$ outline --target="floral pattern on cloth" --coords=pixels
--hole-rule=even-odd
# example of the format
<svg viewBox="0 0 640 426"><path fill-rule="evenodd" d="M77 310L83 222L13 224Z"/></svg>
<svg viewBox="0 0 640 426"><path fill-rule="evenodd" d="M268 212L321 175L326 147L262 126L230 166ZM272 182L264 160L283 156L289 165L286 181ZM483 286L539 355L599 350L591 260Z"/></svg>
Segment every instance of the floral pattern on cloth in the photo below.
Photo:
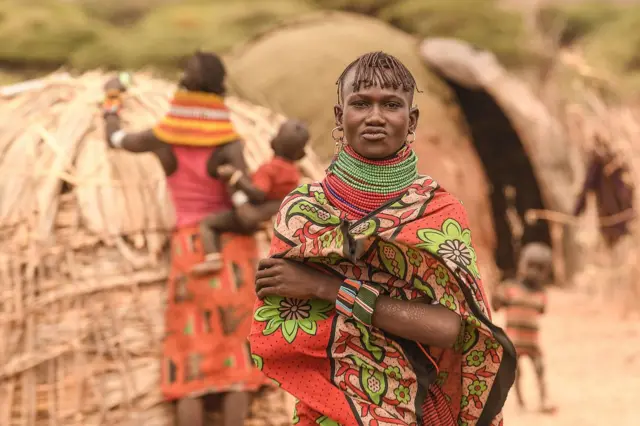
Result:
<svg viewBox="0 0 640 426"><path fill-rule="evenodd" d="M333 304L315 300L302 302L273 296L257 304L250 338L252 353L260 359L262 371L298 399L294 419L297 424L386 425L502 425L501 410L515 376L515 350L501 329L492 324L477 266L466 215L461 203L430 178L423 175L403 195L373 214L353 223L347 222L345 214L328 203L321 184L303 184L285 199L275 221L271 255L301 262L343 277L377 284L390 297L405 300L425 298L432 303L437 302L460 315L463 327L454 349L424 348L414 342L407 342L374 327L370 328L336 313Z"/></svg>

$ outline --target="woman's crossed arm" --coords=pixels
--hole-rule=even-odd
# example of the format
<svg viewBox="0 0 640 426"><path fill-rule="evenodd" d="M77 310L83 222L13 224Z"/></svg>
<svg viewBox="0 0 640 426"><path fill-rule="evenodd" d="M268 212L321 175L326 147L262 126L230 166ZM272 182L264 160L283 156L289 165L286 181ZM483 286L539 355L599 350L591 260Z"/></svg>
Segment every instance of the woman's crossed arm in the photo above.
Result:
<svg viewBox="0 0 640 426"><path fill-rule="evenodd" d="M443 306L429 304L424 300L402 301L381 294L376 302L372 318L372 325L400 337L427 345L442 348L449 348L454 345L460 332L461 322L459 315ZM256 277L256 288L257 296L262 299L268 296L277 296L301 299L321 299L335 303L338 297L338 293L343 283L341 279L299 263L282 259L270 259L261 260Z"/></svg>

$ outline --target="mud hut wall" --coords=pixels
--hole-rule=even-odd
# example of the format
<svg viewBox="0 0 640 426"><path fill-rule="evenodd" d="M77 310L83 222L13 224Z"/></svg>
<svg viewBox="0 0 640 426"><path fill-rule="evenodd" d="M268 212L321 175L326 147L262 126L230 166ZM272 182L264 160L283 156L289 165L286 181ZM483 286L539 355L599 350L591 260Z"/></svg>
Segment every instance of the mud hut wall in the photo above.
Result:
<svg viewBox="0 0 640 426"><path fill-rule="evenodd" d="M579 172L573 169L579 166L573 161L574 153L571 145L567 143L567 138L557 118L551 116L544 104L522 83L510 80L514 77L505 76L505 80L499 84L489 87L487 91L496 101L506 113L519 136L533 166L547 208L569 214L573 208L573 197Z"/></svg>
<svg viewBox="0 0 640 426"><path fill-rule="evenodd" d="M493 99L515 131L532 167L533 173L542 197L543 206L538 207L567 214L571 212L576 186L576 177L581 176L580 164L576 162L573 147L566 143L566 135L560 124L560 120L547 107L527 85L504 69L493 54L475 48L459 40L444 38L429 38L421 42L419 48L421 57L428 66L452 84L470 91L483 91ZM570 277L576 270L575 256L572 256L576 249L573 229L551 222L549 226L549 237L559 260L555 267L559 277ZM537 222L540 229L547 228L544 218L545 222ZM506 143L496 139L495 144Z"/></svg>
<svg viewBox="0 0 640 426"><path fill-rule="evenodd" d="M293 117L309 122L313 147L323 161L328 162L333 154L334 142L331 138L331 129L335 127L333 108L337 100L336 80L346 66L358 56L369 51L382 50L395 55L411 70L422 93L416 93L414 100L421 112L414 145L420 159L420 172L433 176L446 188L462 200L469 214L474 242L486 276L494 267L493 251L495 247L495 238L488 199L488 186L479 161L465 128L464 119L452 93L444 82L426 70L416 50L416 39L377 20L347 13L332 12L310 15L278 30L266 33L236 51L227 58L232 89L242 97Z"/></svg>
<svg viewBox="0 0 640 426"><path fill-rule="evenodd" d="M445 38L429 38L422 41L419 46L420 56L426 65L454 83L469 89L486 91L502 110L517 133L532 163L547 208L566 213L571 211L570 197L573 192L575 177L573 167L571 146L566 143L566 135L559 121L524 81L520 80L505 69L491 52L479 50L460 40Z"/></svg>

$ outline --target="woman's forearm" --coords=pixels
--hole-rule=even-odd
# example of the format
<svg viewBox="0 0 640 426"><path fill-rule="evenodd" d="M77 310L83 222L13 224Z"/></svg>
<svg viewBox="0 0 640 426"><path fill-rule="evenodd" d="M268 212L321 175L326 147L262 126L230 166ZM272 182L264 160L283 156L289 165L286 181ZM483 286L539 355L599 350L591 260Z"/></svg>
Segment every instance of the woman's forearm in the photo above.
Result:
<svg viewBox="0 0 640 426"><path fill-rule="evenodd" d="M373 326L403 338L431 346L442 348L449 348L453 346L460 332L461 322L459 315L441 305L432 305L417 301L403 301L382 295L377 298L372 320ZM342 281L335 277L326 275L320 286L319 298L335 303Z"/></svg>
<svg viewBox="0 0 640 426"><path fill-rule="evenodd" d="M387 296L380 296L377 301L373 315L373 326L403 338L431 346L442 348L451 348L455 343L459 334L461 325L460 317L454 312L441 305L432 305L415 301L404 301L391 298Z"/></svg>

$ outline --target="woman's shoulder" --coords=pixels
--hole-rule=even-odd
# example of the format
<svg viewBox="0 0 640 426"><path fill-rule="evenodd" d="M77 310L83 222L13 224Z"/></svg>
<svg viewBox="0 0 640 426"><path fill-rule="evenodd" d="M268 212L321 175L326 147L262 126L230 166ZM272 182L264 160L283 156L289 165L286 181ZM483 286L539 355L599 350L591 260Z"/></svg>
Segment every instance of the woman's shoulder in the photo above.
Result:
<svg viewBox="0 0 640 426"><path fill-rule="evenodd" d="M445 188L434 178L428 175L419 175L414 184L418 186L423 191L429 191L429 195L433 196L435 198L436 196L439 200L454 204L463 204L461 200L454 195Z"/></svg>
<svg viewBox="0 0 640 426"><path fill-rule="evenodd" d="M320 181L307 181L301 183L284 198L283 204L285 204L293 199L301 199L310 198L317 199L320 195L324 196L323 188Z"/></svg>
<svg viewBox="0 0 640 426"><path fill-rule="evenodd" d="M467 213L464 204L460 199L438 183L435 179L427 175L420 175L414 184L416 193L420 195L421 199L427 202L428 208L424 210L424 215L428 216L436 212L440 214L449 214L457 217L462 221L466 223L467 219Z"/></svg>

